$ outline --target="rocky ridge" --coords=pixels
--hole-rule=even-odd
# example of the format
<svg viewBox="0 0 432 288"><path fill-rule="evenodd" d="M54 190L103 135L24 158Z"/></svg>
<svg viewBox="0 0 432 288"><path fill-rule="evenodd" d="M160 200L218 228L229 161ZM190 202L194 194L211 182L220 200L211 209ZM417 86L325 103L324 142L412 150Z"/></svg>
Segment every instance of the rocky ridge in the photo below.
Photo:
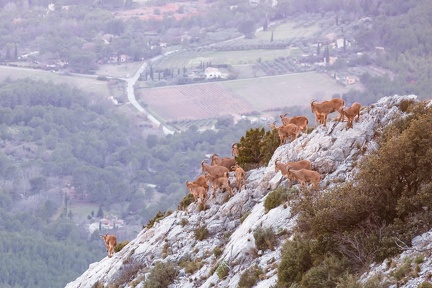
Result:
<svg viewBox="0 0 432 288"><path fill-rule="evenodd" d="M345 181L349 181L356 172L356 163L363 156L378 148L375 140L380 131L393 120L404 115L399 106L402 101L418 101L415 95L384 97L375 104L362 108L360 122L354 122L354 129L346 129L346 122L342 123L330 121L327 127L319 126L309 134L305 134L291 142L278 148L267 166L247 172L247 188L225 202L225 196L228 192L212 197L207 201L208 209L200 212L196 204L192 204L184 211L178 210L156 223L152 228L145 228L119 252L111 258L106 257L99 262L94 263L76 280L67 284L65 288L77 288L92 287L96 284L108 285L120 278L133 264L142 268L125 282L126 287L144 287L143 281L155 263L169 261L176 264L186 260L201 264L193 273L182 268L171 287L237 287L241 275L250 267L257 265L264 271L255 287L264 288L270 287L277 282L277 268L281 258L280 250L296 223L296 217L288 206L279 206L266 213L263 203L268 193L279 185L285 185L280 172L275 173L274 163L277 158L283 163L307 158L322 176L320 193ZM255 246L254 231L259 227L272 229L280 239L274 250L258 251ZM386 271L383 263L375 265L368 274L363 275L363 281L382 271ZM220 280L215 268L222 264L229 267L228 275ZM196 240L195 231L206 226L209 235L204 240ZM424 247L432 236L431 232L425 236L420 236L412 243ZM221 248L221 254L216 256L214 250ZM416 286L398 286L402 287L418 287Z"/></svg>

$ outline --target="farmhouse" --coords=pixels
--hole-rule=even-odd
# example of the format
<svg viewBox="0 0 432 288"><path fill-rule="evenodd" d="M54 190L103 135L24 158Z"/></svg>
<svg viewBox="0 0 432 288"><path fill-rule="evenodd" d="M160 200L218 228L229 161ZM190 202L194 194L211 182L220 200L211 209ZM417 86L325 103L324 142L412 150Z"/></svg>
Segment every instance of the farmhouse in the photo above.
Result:
<svg viewBox="0 0 432 288"><path fill-rule="evenodd" d="M345 84L347 85L351 85L357 82L357 80L355 76L346 76L345 79Z"/></svg>
<svg viewBox="0 0 432 288"><path fill-rule="evenodd" d="M120 228L124 226L124 221L121 219L119 219L115 216L110 216L112 217L104 218L100 219L99 224L99 229L102 230L108 230L116 228Z"/></svg>
<svg viewBox="0 0 432 288"><path fill-rule="evenodd" d="M205 70L205 78L207 79L220 78L222 77L222 73L219 70L219 69L212 67L207 67Z"/></svg>

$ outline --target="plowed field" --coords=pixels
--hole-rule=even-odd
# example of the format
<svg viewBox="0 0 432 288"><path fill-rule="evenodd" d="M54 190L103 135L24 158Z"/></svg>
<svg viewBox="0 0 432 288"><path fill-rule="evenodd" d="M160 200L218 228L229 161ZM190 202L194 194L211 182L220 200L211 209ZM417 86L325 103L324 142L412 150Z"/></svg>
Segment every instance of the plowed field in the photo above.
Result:
<svg viewBox="0 0 432 288"><path fill-rule="evenodd" d="M218 83L211 83L209 84L167 87L140 90L140 99L141 103L147 105L148 109L155 113L166 121L183 120L195 120L213 118L217 118L224 115L243 114L249 114L255 110L249 103L232 91Z"/></svg>

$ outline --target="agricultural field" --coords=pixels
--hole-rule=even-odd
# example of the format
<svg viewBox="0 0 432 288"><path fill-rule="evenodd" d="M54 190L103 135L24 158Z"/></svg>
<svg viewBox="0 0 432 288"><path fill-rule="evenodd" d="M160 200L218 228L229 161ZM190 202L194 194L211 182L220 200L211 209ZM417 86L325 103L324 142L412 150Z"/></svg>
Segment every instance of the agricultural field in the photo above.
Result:
<svg viewBox="0 0 432 288"><path fill-rule="evenodd" d="M350 89L362 89L358 83L349 87L344 87L338 84L327 74L311 72L266 77L254 78L198 84L142 89L137 91L137 97L141 104L157 118L165 123L174 123L215 118L227 115L258 115L292 106L308 106L312 99L321 100L331 99L334 94L346 93Z"/></svg>
<svg viewBox="0 0 432 288"><path fill-rule="evenodd" d="M309 105L310 101L314 99L319 101L331 99L334 94L340 94L348 92L349 89L360 89L360 87L355 85L348 87L344 87L338 84L325 73L307 72L305 73L297 73L281 75L269 77L263 77L251 79L243 79L221 82L221 84L241 97L249 103L258 111L262 113L266 111L280 109L283 107Z"/></svg>
<svg viewBox="0 0 432 288"><path fill-rule="evenodd" d="M139 7L133 9L117 11L114 15L116 18L126 20L132 18L138 18L142 20L147 20L151 19L156 20L161 20L167 16L174 16L177 20L188 16L189 15L196 15L208 12L209 5L205 0L191 1L183 1L154 5L150 5L148 0L139 0L137 1L133 1L138 3Z"/></svg>
<svg viewBox="0 0 432 288"><path fill-rule="evenodd" d="M158 61L153 64L158 69L174 69L186 67L187 68L197 68L202 62L206 63L210 63L213 65L221 65L223 64L236 66L234 65L254 64L258 61L264 61L273 60L279 57L285 57L290 56L292 52L296 53L297 49L293 48L293 49L287 48L289 49L269 50L256 50L234 51L205 51L197 52L193 51L179 52L163 58L162 60Z"/></svg>
<svg viewBox="0 0 432 288"><path fill-rule="evenodd" d="M95 73L97 75L109 77L120 78L125 78L130 77L135 74L135 73L142 64L141 62L124 62L126 63L116 64L107 64L99 65L98 68Z"/></svg>
<svg viewBox="0 0 432 288"><path fill-rule="evenodd" d="M66 83L79 88L90 93L95 95L99 95L103 97L108 97L111 93L106 81L97 81L96 76L77 74L65 74L56 72L41 70L17 67L5 66L0 66L0 82L7 78L14 79L29 78L35 80L45 81L49 81L56 84Z"/></svg>
<svg viewBox="0 0 432 288"><path fill-rule="evenodd" d="M315 36L323 30L323 27L330 26L334 24L334 18L317 18L317 14L314 18L311 14L310 19L303 19L301 20L293 19L293 21L277 24L274 26L269 27L266 31L260 31L256 33L254 39L258 41L263 40L269 41L271 39L271 35L273 32L273 41L282 40L294 38L309 38Z"/></svg>
<svg viewBox="0 0 432 288"><path fill-rule="evenodd" d="M279 58L283 58L298 55L300 49L294 48L288 48L286 49L282 49L266 50L262 49L258 50L232 51L202 51L198 52L193 50L173 54L158 61L153 63L154 71L162 71L165 69L177 71L185 68L190 71L201 66L201 63L215 65L231 65L238 78L247 78L266 75L268 74L257 71L253 71L253 65L254 66L260 63L272 62Z"/></svg>
<svg viewBox="0 0 432 288"><path fill-rule="evenodd" d="M250 114L254 112L254 107L234 92L219 83L210 83L208 84L200 84L147 89L139 90L139 99L141 103L149 111L153 112L155 117L165 122L170 122L192 120L213 118L217 118L225 115L242 114Z"/></svg>

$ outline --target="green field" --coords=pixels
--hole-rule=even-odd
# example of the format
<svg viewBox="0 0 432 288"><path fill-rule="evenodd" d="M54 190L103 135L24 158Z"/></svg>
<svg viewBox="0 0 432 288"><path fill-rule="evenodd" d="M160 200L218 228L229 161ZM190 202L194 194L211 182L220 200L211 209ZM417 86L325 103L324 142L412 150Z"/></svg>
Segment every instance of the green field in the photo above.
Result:
<svg viewBox="0 0 432 288"><path fill-rule="evenodd" d="M256 63L260 59L263 61L269 61L279 57L286 57L291 55L291 53L296 53L297 49L295 48L289 48L291 49L268 50L256 50L234 51L212 51L196 52L188 52L172 54L159 62L154 63L156 67L162 70L166 68L171 69L176 69L185 67L189 69L198 67L202 62L207 63L211 62L212 65L219 65L223 64L236 66L237 65L252 64Z"/></svg>
<svg viewBox="0 0 432 288"><path fill-rule="evenodd" d="M271 35L273 32L273 41L282 40L296 38L300 38L311 37L318 33L322 30L323 20L308 20L310 21L296 22L288 22L280 24L270 27L265 31L261 31L256 33L254 39L251 39L251 41L255 40L256 41L262 40L266 41L271 39ZM247 39L243 41L247 41Z"/></svg>
<svg viewBox="0 0 432 288"><path fill-rule="evenodd" d="M279 50L258 50L236 51L228 51L212 52L204 53L202 57L198 57L189 61L189 65L199 65L200 61L207 59L209 61L213 64L226 64L230 65L251 64L256 63L260 58L262 61L273 60L279 57L286 57L291 55L291 49L281 49Z"/></svg>
<svg viewBox="0 0 432 288"><path fill-rule="evenodd" d="M138 69L142 64L142 62L125 62L127 63L115 64L107 64L99 65L98 69L95 74L97 75L101 75L109 77L122 78L126 78L132 76Z"/></svg>
<svg viewBox="0 0 432 288"><path fill-rule="evenodd" d="M77 87L92 94L100 95L107 98L110 94L107 83L108 82L96 80L96 76L92 76L73 74L68 75L60 73L48 71L16 67L6 66L0 66L0 82L8 78L12 79L29 78L35 80L50 82L57 84L63 83L67 83L72 86Z"/></svg>

